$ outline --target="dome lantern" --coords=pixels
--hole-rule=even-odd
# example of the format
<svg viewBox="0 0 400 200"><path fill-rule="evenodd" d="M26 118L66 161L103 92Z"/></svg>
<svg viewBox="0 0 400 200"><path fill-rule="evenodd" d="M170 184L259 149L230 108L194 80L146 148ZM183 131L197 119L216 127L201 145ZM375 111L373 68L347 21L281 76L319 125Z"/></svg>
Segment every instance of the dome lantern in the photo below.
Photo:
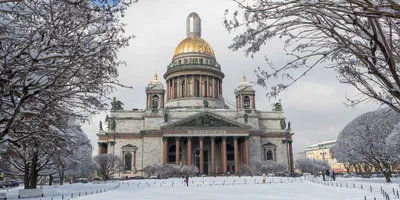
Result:
<svg viewBox="0 0 400 200"><path fill-rule="evenodd" d="M186 21L187 37L197 37L201 38L201 19L197 13L193 12L189 14Z"/></svg>

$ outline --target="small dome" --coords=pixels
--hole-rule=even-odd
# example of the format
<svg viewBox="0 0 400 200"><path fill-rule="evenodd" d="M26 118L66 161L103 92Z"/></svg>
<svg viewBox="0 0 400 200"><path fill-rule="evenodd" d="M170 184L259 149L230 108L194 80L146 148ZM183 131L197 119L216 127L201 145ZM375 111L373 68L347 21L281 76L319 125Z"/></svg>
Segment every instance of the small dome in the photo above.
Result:
<svg viewBox="0 0 400 200"><path fill-rule="evenodd" d="M161 83L158 79L158 77L156 73L154 76L154 79L149 83L153 85L156 84L160 84Z"/></svg>
<svg viewBox="0 0 400 200"><path fill-rule="evenodd" d="M199 37L188 37L179 43L179 44L176 48L173 57L175 57L181 54L186 53L204 53L212 56L215 57L214 51L213 50L211 46L203 39Z"/></svg>

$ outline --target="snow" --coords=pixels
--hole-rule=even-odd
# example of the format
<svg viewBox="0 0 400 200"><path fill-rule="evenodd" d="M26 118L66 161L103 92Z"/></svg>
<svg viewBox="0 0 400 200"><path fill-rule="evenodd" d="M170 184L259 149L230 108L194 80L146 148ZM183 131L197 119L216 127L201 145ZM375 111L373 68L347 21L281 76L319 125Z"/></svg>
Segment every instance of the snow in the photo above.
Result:
<svg viewBox="0 0 400 200"><path fill-rule="evenodd" d="M29 198L27 199L33 200L37 200L41 199L44 200L48 200L52 198L55 199L61 199L62 195L66 197L70 197L72 192L73 194L74 192L74 196L79 196L79 193L84 194L86 194L86 190L90 195L93 190L94 194L97 190L102 190L112 188L118 186L119 182L113 181L115 182L109 182L101 184L93 184L89 183L87 184L79 183L71 184L65 183L65 185L63 185L43 186L44 196L43 198ZM6 191L7 195L7 199L16 199L18 196L18 191L19 189L23 189L23 185L18 186L20 187L10 189L8 190L1 190L0 188L0 193L4 193ZM37 187L40 188L40 186Z"/></svg>
<svg viewBox="0 0 400 200"><path fill-rule="evenodd" d="M146 200L161 199L168 200L172 199L189 200L210 200L214 199L223 200L244 200L248 199L255 200L261 199L266 200L334 200L338 199L345 200L358 200L366 198L371 200L375 198L378 200L383 198L380 192L380 186L390 194L392 188L399 190L400 179L393 179L398 183L386 184L384 178L372 178L368 179L356 178L337 178L336 182L326 181L329 186L305 180L304 177L299 178L275 177L267 177L266 184L262 184L262 176L256 176L254 177L198 177L189 179L189 187L184 185L183 179L175 178L164 180L133 180L102 184L68 184L61 186L48 186L44 187L45 197L41 198L35 198L30 200L40 200L60 199L62 194L66 197L70 197L74 192L74 199L85 200L119 200L128 199L133 196L137 199ZM118 186L116 185L120 184L119 188L99 194L77 197L79 192L84 193ZM7 195L11 197L16 195L17 191L21 187L17 189L11 189ZM342 187L336 187L336 183L342 183ZM352 188L352 183L356 183L356 188ZM345 188L345 183L348 183L349 188ZM371 185L373 189L373 193L369 189ZM314 179L320 181L320 177ZM363 183L363 189L359 188ZM332 182L334 186L330 185Z"/></svg>

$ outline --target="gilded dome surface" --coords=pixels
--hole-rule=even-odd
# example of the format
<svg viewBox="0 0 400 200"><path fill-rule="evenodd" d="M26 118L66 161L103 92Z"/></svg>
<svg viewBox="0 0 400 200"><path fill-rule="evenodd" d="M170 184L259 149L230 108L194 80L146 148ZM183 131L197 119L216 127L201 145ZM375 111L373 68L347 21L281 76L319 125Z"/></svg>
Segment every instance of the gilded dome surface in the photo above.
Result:
<svg viewBox="0 0 400 200"><path fill-rule="evenodd" d="M176 48L173 57L185 53L204 53L215 57L214 51L213 50L211 46L203 39L199 37L188 37L179 43L179 44Z"/></svg>

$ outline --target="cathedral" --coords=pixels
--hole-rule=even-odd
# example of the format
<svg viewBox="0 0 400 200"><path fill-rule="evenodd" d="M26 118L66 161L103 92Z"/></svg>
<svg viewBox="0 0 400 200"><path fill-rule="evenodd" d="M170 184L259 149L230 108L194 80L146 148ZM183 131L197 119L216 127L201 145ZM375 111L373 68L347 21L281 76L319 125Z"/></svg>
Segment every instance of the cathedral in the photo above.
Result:
<svg viewBox="0 0 400 200"><path fill-rule="evenodd" d="M114 98L110 115L106 119L108 127L103 130L101 124L98 134L98 154L110 153L120 156L125 165L123 176L138 175L143 175L142 169L149 165L171 163L179 165L196 165L202 174L240 173L242 168L250 168L254 166L255 162L271 160L286 163L289 171L293 171L292 133L289 122L287 127L281 103L275 103L272 111L260 111L256 109L255 92L251 84L247 84L245 76L234 92L237 102L231 102L223 97L223 80L225 76L212 48L201 36L201 19L197 13L191 13L187 18L186 29L187 37L179 43L174 52L172 59L163 76L165 83L160 82L156 74L153 79L145 89L146 95L146 109L123 110L121 103Z"/></svg>

